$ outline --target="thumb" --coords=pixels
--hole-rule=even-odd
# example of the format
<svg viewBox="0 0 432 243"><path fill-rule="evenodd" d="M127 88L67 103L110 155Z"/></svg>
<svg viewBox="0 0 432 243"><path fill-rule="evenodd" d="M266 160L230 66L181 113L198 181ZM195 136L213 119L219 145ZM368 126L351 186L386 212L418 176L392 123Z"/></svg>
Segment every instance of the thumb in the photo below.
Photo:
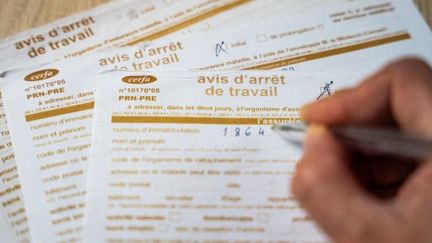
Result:
<svg viewBox="0 0 432 243"><path fill-rule="evenodd" d="M368 195L358 184L348 168L349 157L338 142L333 136L328 129L324 127L312 126L306 136L304 156L299 162L292 186L292 191L296 197L313 218L330 237L339 242L350 242L350 239L363 239L366 241L378 233L379 226L379 216L382 212L380 204Z"/></svg>

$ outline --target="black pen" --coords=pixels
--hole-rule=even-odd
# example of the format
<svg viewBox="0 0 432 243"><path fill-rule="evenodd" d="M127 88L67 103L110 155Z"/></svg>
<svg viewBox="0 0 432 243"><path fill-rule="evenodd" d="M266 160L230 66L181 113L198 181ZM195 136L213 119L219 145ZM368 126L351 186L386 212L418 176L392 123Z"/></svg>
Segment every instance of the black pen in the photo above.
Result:
<svg viewBox="0 0 432 243"><path fill-rule="evenodd" d="M329 127L333 134L345 144L353 149L378 154L419 160L420 161L428 158L432 158L432 138L423 137L419 137L403 133L399 130L380 127L362 127L334 126L336 127ZM297 137L293 133L306 133L308 126L301 122L294 122L296 123L279 124L272 127L273 130L288 140L296 139Z"/></svg>

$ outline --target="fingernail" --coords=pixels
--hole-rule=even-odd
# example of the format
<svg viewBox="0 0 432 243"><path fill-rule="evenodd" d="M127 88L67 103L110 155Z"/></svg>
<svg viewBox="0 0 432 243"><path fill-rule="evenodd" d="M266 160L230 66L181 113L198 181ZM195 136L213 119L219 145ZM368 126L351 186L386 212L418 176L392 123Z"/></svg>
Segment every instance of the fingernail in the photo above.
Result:
<svg viewBox="0 0 432 243"><path fill-rule="evenodd" d="M301 118L305 120L306 116L306 113L309 108L312 104L307 104L303 106L300 108L300 114Z"/></svg>

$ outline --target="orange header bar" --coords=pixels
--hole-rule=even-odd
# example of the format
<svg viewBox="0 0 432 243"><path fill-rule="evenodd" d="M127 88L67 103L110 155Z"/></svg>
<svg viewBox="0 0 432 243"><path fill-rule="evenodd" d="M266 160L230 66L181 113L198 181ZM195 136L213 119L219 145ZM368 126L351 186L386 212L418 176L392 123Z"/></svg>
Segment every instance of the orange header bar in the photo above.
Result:
<svg viewBox="0 0 432 243"><path fill-rule="evenodd" d="M25 116L26 121L28 122L36 120L43 119L56 116L87 110L95 108L94 107L95 102L87 102L89 103L85 103L66 107L47 111L36 113L30 114Z"/></svg>
<svg viewBox="0 0 432 243"><path fill-rule="evenodd" d="M112 123L135 123L174 124L198 124L221 125L269 125L281 123L290 122L302 121L302 118L230 118L208 117L171 117L131 116L112 116Z"/></svg>

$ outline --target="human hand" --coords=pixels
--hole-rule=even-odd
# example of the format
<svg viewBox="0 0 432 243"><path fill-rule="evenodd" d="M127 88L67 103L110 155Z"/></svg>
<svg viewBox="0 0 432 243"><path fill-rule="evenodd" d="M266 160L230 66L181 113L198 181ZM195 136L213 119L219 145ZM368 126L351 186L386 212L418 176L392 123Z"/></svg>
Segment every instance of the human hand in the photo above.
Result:
<svg viewBox="0 0 432 243"><path fill-rule="evenodd" d="M306 122L313 124L306 136L304 154L298 165L292 185L292 192L321 228L336 242L368 243L379 242L432 242L432 169L432 158L417 167L407 161L357 154L346 149L331 133L324 125L378 125L395 126L405 132L415 135L432 137L432 70L423 62L413 59L405 59L390 65L355 88L344 91L305 107L302 111L302 115Z"/></svg>

